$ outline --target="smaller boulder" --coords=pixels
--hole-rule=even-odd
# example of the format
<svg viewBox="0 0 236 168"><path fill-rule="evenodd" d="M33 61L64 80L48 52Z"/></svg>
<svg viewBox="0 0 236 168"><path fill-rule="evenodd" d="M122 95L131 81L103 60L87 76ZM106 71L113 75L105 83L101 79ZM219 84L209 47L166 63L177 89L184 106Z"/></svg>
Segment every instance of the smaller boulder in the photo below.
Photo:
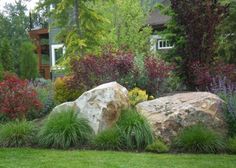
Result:
<svg viewBox="0 0 236 168"><path fill-rule="evenodd" d="M226 134L227 130L227 126L226 124L221 106L222 106L224 102L218 96L211 93L205 92L190 92L188 93L183 93L177 94L170 96L163 97L153 100L140 103L136 106L137 111L144 115L148 120L152 126L153 129L156 136L160 137L168 143L170 143L173 139L179 132L183 128L196 124L201 123L207 126L216 130L221 133Z"/></svg>
<svg viewBox="0 0 236 168"><path fill-rule="evenodd" d="M128 108L129 106L128 90L127 89L116 82L110 82L112 83L107 83L99 86L82 94L78 99L73 102L67 102L57 106L53 110L51 114L55 113L62 110L69 108L72 108L79 113L85 118L88 119L90 125L93 129L96 134L104 130L113 126L119 118L121 110L124 108Z"/></svg>

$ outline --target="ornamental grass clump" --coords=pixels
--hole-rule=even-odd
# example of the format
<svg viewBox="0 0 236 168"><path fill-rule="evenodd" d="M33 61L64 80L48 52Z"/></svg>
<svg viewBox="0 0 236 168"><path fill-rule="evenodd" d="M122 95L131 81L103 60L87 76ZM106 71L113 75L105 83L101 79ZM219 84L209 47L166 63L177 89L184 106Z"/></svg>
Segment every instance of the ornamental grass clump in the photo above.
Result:
<svg viewBox="0 0 236 168"><path fill-rule="evenodd" d="M115 127L106 130L100 133L95 137L94 142L93 142L96 149L105 150L120 150L121 148L121 135L120 130L116 127Z"/></svg>
<svg viewBox="0 0 236 168"><path fill-rule="evenodd" d="M117 125L120 130L122 138L122 144L123 148L128 149L135 150L133 149L141 150L145 149L146 146L152 143L153 143L153 133L149 124L147 120L140 114L134 109L126 109L121 112L121 115L117 123Z"/></svg>
<svg viewBox="0 0 236 168"><path fill-rule="evenodd" d="M183 130L176 139L174 143L174 148L181 152L201 153L215 153L224 151L225 147L225 144L222 137L214 131L210 129L205 126L201 125L194 125L183 129Z"/></svg>
<svg viewBox="0 0 236 168"><path fill-rule="evenodd" d="M230 153L236 154L236 137L232 137L234 138L230 138L228 141L227 147Z"/></svg>
<svg viewBox="0 0 236 168"><path fill-rule="evenodd" d="M0 126L0 146L3 147L20 147L33 146L36 141L35 136L36 138L37 130L34 124L25 120L21 121L17 120L15 121L9 122L5 124Z"/></svg>
<svg viewBox="0 0 236 168"><path fill-rule="evenodd" d="M52 148L66 149L74 147L77 147L81 145L85 145L90 140L93 133L93 131L88 122L88 121L79 114L72 109L68 109L64 110L58 111L50 115L46 122L42 128L39 134L39 142L41 146Z"/></svg>

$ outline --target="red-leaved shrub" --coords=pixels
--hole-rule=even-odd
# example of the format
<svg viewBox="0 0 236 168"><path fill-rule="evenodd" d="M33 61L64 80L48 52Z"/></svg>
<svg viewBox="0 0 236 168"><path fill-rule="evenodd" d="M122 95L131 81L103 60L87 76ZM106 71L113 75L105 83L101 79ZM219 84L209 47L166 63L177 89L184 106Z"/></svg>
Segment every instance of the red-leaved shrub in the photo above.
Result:
<svg viewBox="0 0 236 168"><path fill-rule="evenodd" d="M169 76L174 67L159 59L153 56L145 58L144 63L144 67L139 67L139 65L135 63L135 55L131 52L119 50L117 51L105 50L100 56L88 55L84 57L79 59L75 59L71 61L72 72L72 76L67 83L68 88L76 90L81 90L85 91L104 83L116 81L128 89L133 89L131 88L137 87L147 91L151 95L157 96L156 94L161 85Z"/></svg>
<svg viewBox="0 0 236 168"><path fill-rule="evenodd" d="M207 89L205 88L210 85L212 81L211 70L210 71L210 66L200 62L201 61L194 61L190 64L189 65L189 76L192 76L192 80L188 82L197 88L198 89L203 90Z"/></svg>
<svg viewBox="0 0 236 168"><path fill-rule="evenodd" d="M210 65L205 64L197 60L189 64L189 76L192 76L192 81L189 81L191 85L200 90L208 90L213 81L213 79L224 78L226 77L229 80L235 82L235 76L236 76L235 72L236 68L234 64L227 64L220 62L215 62Z"/></svg>
<svg viewBox="0 0 236 168"><path fill-rule="evenodd" d="M165 80L166 79L170 76L170 72L174 69L174 66L173 65L169 65L165 62L163 60L157 59L158 58L151 56L153 57L147 57L145 60L145 68L147 72L148 80L147 85L148 83L147 91L150 93L155 93L158 91L159 91L161 85Z"/></svg>
<svg viewBox="0 0 236 168"><path fill-rule="evenodd" d="M112 52L114 51L107 51L109 52L105 52L100 56L88 55L83 58L79 59L75 59L71 61L73 76L71 80L68 83L69 86L75 89L82 89L87 90L104 83L114 81L121 82L124 77L129 74L133 72L134 68L134 55L130 52L118 51Z"/></svg>
<svg viewBox="0 0 236 168"><path fill-rule="evenodd" d="M27 80L23 80L19 79L16 75L8 74L6 74L3 81L1 82L0 83L0 112L3 113L9 117L13 119L18 118L24 118L27 112L32 109L37 109L41 108L41 102L38 100L36 92L33 88L29 87L28 82Z"/></svg>

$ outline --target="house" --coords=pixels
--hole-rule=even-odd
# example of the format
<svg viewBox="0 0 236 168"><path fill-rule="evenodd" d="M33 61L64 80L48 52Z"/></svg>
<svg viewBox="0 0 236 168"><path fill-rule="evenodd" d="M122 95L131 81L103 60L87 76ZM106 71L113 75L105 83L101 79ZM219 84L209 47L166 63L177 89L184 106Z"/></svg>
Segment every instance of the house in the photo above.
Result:
<svg viewBox="0 0 236 168"><path fill-rule="evenodd" d="M173 45L167 40L162 38L158 33L159 32L165 29L166 22L167 23L170 19L170 17L165 15L161 14L160 10L154 9L150 14L148 18L147 23L149 25L153 28L153 34L151 37L151 51L155 52L163 50L167 50L173 48ZM169 5L170 3L170 1L168 0L153 0L153 4L156 3L161 3L165 5Z"/></svg>
<svg viewBox="0 0 236 168"><path fill-rule="evenodd" d="M65 49L64 44L60 43L58 43L56 39L56 35L59 31L59 29L57 28L52 27L48 29L49 28L42 28L38 27L40 28L35 28L30 30L29 33L30 38L32 39L36 47L36 52L38 56L38 67L40 76L46 79L50 79L54 78L53 70L58 68L56 67L57 63L60 58L65 54Z"/></svg>
<svg viewBox="0 0 236 168"><path fill-rule="evenodd" d="M62 43L58 43L56 39L56 36L60 30L61 29L51 26L49 29L45 28L37 28L30 31L29 32L30 36L33 40L37 48L38 59L39 65L39 71L41 76L47 79L50 79L55 77L54 69L58 69L57 63L60 59L65 53L65 48L63 44ZM159 35L158 36L158 31L160 31L164 29L166 24L170 18L170 17L162 15L160 11L158 10L153 10L150 14L150 16L149 16L146 24L150 25L153 29L153 34L151 37L151 49L153 52L157 52L159 50L163 50L170 49L173 47L168 41L164 39ZM150 4L148 5L152 6L157 3L162 3L168 6L169 0L152 0ZM51 25L52 20L49 19L49 25ZM144 0L140 0L143 2L144 4Z"/></svg>
<svg viewBox="0 0 236 168"><path fill-rule="evenodd" d="M50 69L51 65L50 62L49 45L49 36L48 29L46 28L42 28L38 29L33 29L29 31L29 35L33 41L36 47L36 52L38 56L38 67L40 75L46 79L50 79L51 78Z"/></svg>

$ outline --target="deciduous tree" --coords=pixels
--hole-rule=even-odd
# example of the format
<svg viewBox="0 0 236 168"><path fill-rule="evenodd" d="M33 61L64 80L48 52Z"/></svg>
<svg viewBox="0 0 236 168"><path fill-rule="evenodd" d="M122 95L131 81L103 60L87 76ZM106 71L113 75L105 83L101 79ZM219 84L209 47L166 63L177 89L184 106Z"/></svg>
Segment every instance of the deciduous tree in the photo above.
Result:
<svg viewBox="0 0 236 168"><path fill-rule="evenodd" d="M227 13L228 9L228 5L222 5L219 1L215 0L190 0L171 0L171 14L172 18L165 31L167 39L168 37L175 45L175 49L171 53L169 58L177 62L178 64L179 71L185 79L187 84L192 87L196 87L193 82L195 78L191 69L192 63L197 61L204 66L208 66L213 60L215 56L216 46L216 29Z"/></svg>

